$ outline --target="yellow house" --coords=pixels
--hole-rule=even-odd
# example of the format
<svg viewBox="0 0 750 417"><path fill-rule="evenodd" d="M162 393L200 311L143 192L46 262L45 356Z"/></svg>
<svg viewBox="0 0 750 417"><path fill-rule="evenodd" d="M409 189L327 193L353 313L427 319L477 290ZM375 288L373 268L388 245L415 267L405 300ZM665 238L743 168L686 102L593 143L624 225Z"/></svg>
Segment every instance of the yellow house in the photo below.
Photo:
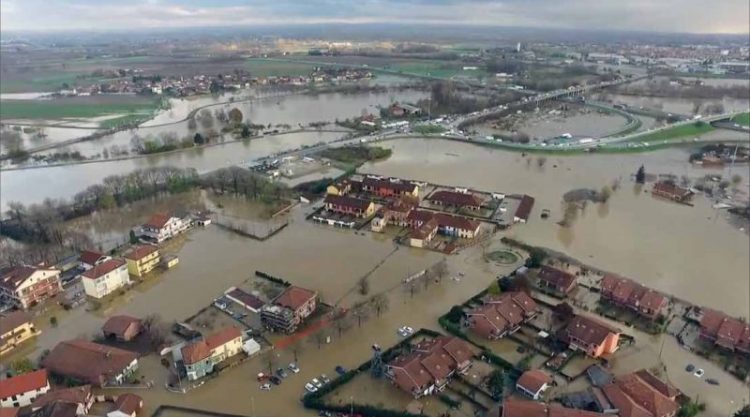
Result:
<svg viewBox="0 0 750 417"><path fill-rule="evenodd" d="M40 331L36 330L29 314L21 311L16 311L8 313L0 313L0 355L8 353L25 341L41 333Z"/></svg>
<svg viewBox="0 0 750 417"><path fill-rule="evenodd" d="M137 245L127 253L124 256L127 262L129 274L134 276L141 277L155 268L160 263L160 255L157 247L153 245Z"/></svg>
<svg viewBox="0 0 750 417"><path fill-rule="evenodd" d="M339 182L334 184L330 184L326 189L326 193L330 195L343 196L347 194L351 191L351 182L347 180L343 180Z"/></svg>

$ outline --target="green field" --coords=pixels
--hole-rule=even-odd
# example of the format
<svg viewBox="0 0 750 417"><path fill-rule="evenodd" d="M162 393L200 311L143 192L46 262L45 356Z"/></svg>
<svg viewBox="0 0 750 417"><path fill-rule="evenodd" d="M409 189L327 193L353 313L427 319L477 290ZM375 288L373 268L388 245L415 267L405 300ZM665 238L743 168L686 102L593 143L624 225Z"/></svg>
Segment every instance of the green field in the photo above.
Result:
<svg viewBox="0 0 750 417"><path fill-rule="evenodd" d="M294 76L309 75L316 66L312 64L285 61L281 60L273 60L258 58L251 58L246 61L246 70L250 72L253 76L265 77L270 76Z"/></svg>
<svg viewBox="0 0 750 417"><path fill-rule="evenodd" d="M734 122L744 126L750 126L750 113L743 113L733 117L732 120Z"/></svg>
<svg viewBox="0 0 750 417"><path fill-rule="evenodd" d="M90 97L65 98L49 100L3 100L0 106L0 119L35 119L50 120L70 118L91 118L114 114L120 114L124 117L134 114L149 115L158 107L159 101L154 99L137 97L107 97L94 96Z"/></svg>
<svg viewBox="0 0 750 417"><path fill-rule="evenodd" d="M630 143L637 143L654 142L680 140L685 138L697 136L710 132L715 129L710 124L703 122L697 122L693 123L682 125L635 137L625 142Z"/></svg>
<svg viewBox="0 0 750 417"><path fill-rule="evenodd" d="M397 61L383 68L386 69L403 73L421 76L427 76L441 78L449 78L457 76L472 78L486 77L487 73L481 66L474 70L463 70L463 63L452 61L422 60L414 60L412 61Z"/></svg>

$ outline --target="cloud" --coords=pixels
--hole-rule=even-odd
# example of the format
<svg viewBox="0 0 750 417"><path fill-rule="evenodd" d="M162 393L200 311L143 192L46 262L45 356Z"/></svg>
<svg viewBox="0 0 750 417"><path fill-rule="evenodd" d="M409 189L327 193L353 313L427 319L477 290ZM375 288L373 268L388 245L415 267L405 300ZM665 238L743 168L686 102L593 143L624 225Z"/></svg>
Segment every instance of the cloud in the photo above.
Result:
<svg viewBox="0 0 750 417"><path fill-rule="evenodd" d="M710 4L705 0L520 0L324 0L142 0L134 2L107 0L1 0L1 30L88 30L127 29L310 23L424 23L577 28L689 32L721 32L746 33L750 31L747 17L750 13L750 4L745 0L723 0Z"/></svg>

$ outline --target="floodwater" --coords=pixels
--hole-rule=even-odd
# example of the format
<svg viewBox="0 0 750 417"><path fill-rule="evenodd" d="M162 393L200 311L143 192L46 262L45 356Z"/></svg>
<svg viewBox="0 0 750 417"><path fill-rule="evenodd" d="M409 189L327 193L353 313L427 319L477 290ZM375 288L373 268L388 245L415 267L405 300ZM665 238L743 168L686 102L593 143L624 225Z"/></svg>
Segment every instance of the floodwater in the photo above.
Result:
<svg viewBox="0 0 750 417"><path fill-rule="evenodd" d="M605 136L622 128L626 123L625 117L615 114L605 114L585 107L575 109L567 116L550 114L548 109L533 113L526 113L523 120L515 123L514 130L528 134L531 138L550 139L568 133L576 137L598 137ZM506 134L511 133L493 127L491 121L477 126L477 130L481 135Z"/></svg>
<svg viewBox="0 0 750 417"><path fill-rule="evenodd" d="M303 145L312 145L322 141L327 142L340 138L344 133L328 132L299 132L274 136L269 136L247 142L234 142L161 155L157 154L143 157L115 161L79 164L21 170L4 171L0 172L0 189L2 189L2 209L5 210L9 201L17 201L27 204L41 201L46 198L68 198L89 186L101 182L104 176L126 174L138 169L156 166L172 166L184 168L192 167L201 173L263 157L282 151L297 148Z"/></svg>
<svg viewBox="0 0 750 417"><path fill-rule="evenodd" d="M525 158L519 154L437 139L392 141L383 145L393 148L394 153L388 160L363 166L361 171L508 193L526 193L537 199L528 224L511 228L507 235L530 243L563 252L593 266L630 277L645 284L695 303L720 308L730 314L748 317L750 305L750 237L723 219L724 213L711 209L711 202L699 195L695 199L695 208L653 198L647 192L638 192L630 177L642 163L647 172L701 177L709 173L722 173L727 177L736 174L743 176L743 185L749 180L747 166L711 170L692 166L687 161L689 150L673 149L641 154L557 156L546 157L545 167L539 168L536 155ZM579 188L600 189L616 180L621 180L621 186L606 205L589 204L571 228L560 228L554 223L562 218L561 196L569 190ZM550 219L542 220L539 216L543 208L551 211Z"/></svg>
<svg viewBox="0 0 750 417"><path fill-rule="evenodd" d="M626 104L632 107L642 107L650 109L660 109L666 112L687 115L692 115L695 103L699 103L703 106L711 104L721 103L724 107L724 112L736 112L747 111L750 107L750 100L726 97L718 99L700 99L678 98L649 97L618 94L608 94L607 97L615 104Z"/></svg>

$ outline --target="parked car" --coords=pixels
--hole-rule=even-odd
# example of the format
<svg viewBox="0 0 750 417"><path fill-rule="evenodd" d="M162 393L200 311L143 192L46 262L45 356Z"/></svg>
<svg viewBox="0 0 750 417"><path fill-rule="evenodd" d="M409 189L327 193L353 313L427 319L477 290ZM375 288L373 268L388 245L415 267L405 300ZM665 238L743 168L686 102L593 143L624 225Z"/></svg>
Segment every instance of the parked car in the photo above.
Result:
<svg viewBox="0 0 750 417"><path fill-rule="evenodd" d="M275 385L280 385L282 382L281 378L279 378L279 377L275 375L270 377L270 381Z"/></svg>
<svg viewBox="0 0 750 417"><path fill-rule="evenodd" d="M694 376L700 378L704 376L705 372L703 369L698 369L694 372Z"/></svg>
<svg viewBox="0 0 750 417"><path fill-rule="evenodd" d="M313 378L311 381L311 382L317 389L322 388L323 384L316 378Z"/></svg>
<svg viewBox="0 0 750 417"><path fill-rule="evenodd" d="M299 373L300 371L299 367L293 362L288 365L288 369L293 373Z"/></svg>
<svg viewBox="0 0 750 417"><path fill-rule="evenodd" d="M330 378L325 374L321 374L320 377L319 377L323 384L327 384L331 382Z"/></svg>
<svg viewBox="0 0 750 417"><path fill-rule="evenodd" d="M271 384L267 383L265 383L260 385L260 389L266 391L270 391L271 389Z"/></svg>
<svg viewBox="0 0 750 417"><path fill-rule="evenodd" d="M335 370L339 375L343 375L347 373L346 369L339 365L335 367Z"/></svg>
<svg viewBox="0 0 750 417"><path fill-rule="evenodd" d="M289 375L284 368L278 368L276 372L276 375L281 378L283 379L285 378Z"/></svg>
<svg viewBox="0 0 750 417"><path fill-rule="evenodd" d="M711 378L707 378L706 381L709 384L718 386L719 385L720 385L719 381L715 379Z"/></svg>
<svg viewBox="0 0 750 417"><path fill-rule="evenodd" d="M313 385L310 383L306 383L305 386L306 391L313 393L317 391L317 388Z"/></svg>
<svg viewBox="0 0 750 417"><path fill-rule="evenodd" d="M691 364L688 364L685 369L688 372L694 372L695 368L695 366Z"/></svg>
<svg viewBox="0 0 750 417"><path fill-rule="evenodd" d="M402 336L403 337L407 337L414 333L414 329L408 326L403 326L398 329L398 334Z"/></svg>

